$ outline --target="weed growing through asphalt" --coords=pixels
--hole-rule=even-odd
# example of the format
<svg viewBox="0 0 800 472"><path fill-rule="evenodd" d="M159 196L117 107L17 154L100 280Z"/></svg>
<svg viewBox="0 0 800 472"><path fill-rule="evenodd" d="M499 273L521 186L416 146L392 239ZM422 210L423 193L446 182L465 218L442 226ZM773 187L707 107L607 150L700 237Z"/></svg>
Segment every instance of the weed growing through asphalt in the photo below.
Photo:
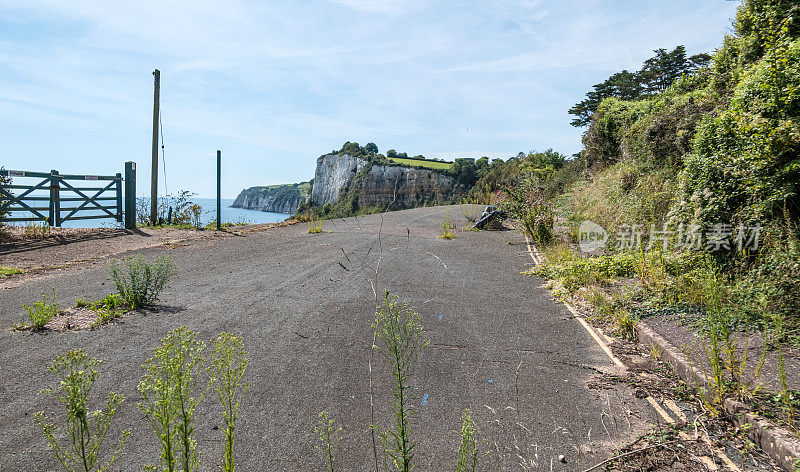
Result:
<svg viewBox="0 0 800 472"><path fill-rule="evenodd" d="M318 434L320 443L316 447L323 455L325 462L325 472L335 472L335 457L334 453L337 445L341 440L341 427L336 427L334 419L330 418L327 412L323 411L319 415L317 424L314 431Z"/></svg>
<svg viewBox="0 0 800 472"><path fill-rule="evenodd" d="M52 288L52 296L49 302L45 294L42 295L42 300L35 302L31 305L23 304L22 306L27 313L30 324L26 326L21 324L20 327L27 327L33 330L40 330L58 314L59 310L59 305L56 301L55 290L56 289Z"/></svg>
<svg viewBox="0 0 800 472"><path fill-rule="evenodd" d="M202 354L205 346L203 342L198 340L195 333L183 326L172 331L162 340L161 344L144 366L148 372L137 387L144 399L138 406L149 420L162 444L161 465L155 468L171 472L178 470L186 472L197 470L200 458L194 437L195 411L206 390L197 395L199 374L205 361Z"/></svg>
<svg viewBox="0 0 800 472"><path fill-rule="evenodd" d="M638 321L637 317L622 305L618 297L612 297L610 300L599 287L594 286L590 288L583 293L584 298L590 303L595 310L595 314L590 319L611 323L614 327L615 334L629 340L636 340L636 325Z"/></svg>
<svg viewBox="0 0 800 472"><path fill-rule="evenodd" d="M477 430L473 419L471 410L465 409L462 416L461 442L458 450L455 471L458 472L475 472L482 456L489 453L481 451L481 443L478 439L477 434Z"/></svg>
<svg viewBox="0 0 800 472"><path fill-rule="evenodd" d="M19 269L10 267L0 266L0 279L13 275L19 274L23 273L23 271Z"/></svg>
<svg viewBox="0 0 800 472"><path fill-rule="evenodd" d="M98 326L109 322L118 318L130 309L123 299L121 295L117 294L110 294L94 302L88 301L83 298L76 299L75 304L75 308L87 308L93 311L98 318L93 325Z"/></svg>
<svg viewBox="0 0 800 472"><path fill-rule="evenodd" d="M785 367L784 356L782 351L779 347L778 354L778 365L779 377L781 385L780 397L783 409L786 415L787 424L794 429L794 420L795 414L794 403L792 400L791 392L788 386L787 377Z"/></svg>
<svg viewBox="0 0 800 472"><path fill-rule="evenodd" d="M636 317L627 310L623 308L614 310L613 318L616 328L615 333L625 339L633 341L636 340L636 326L637 322Z"/></svg>
<svg viewBox="0 0 800 472"><path fill-rule="evenodd" d="M110 267L110 278L114 283L121 298L131 310L153 305L157 300L159 295L169 280L176 274L176 266L170 257L162 256L149 263L140 257L129 257L122 262L113 260Z"/></svg>
<svg viewBox="0 0 800 472"><path fill-rule="evenodd" d="M101 361L90 358L82 349L70 351L56 358L49 370L57 376L59 385L44 391L53 395L66 408L66 436L69 444L63 447L58 441L64 434L41 412L37 413L35 419L40 426L63 468L70 472L106 471L110 469L118 457L129 434L129 429L122 432L119 446L114 450L106 450L103 443L118 409L125 398L113 392L107 395L105 408L101 410L89 410L87 403L92 388L98 376L98 371Z"/></svg>
<svg viewBox="0 0 800 472"><path fill-rule="evenodd" d="M323 229L323 222L321 218L317 216L312 216L308 223L308 234L315 234L322 233Z"/></svg>
<svg viewBox="0 0 800 472"><path fill-rule="evenodd" d="M449 218L449 209L445 209L443 217L443 223L442 225L443 229L442 233L439 238L447 240L455 239L456 237L455 233L452 231L453 225L452 221Z"/></svg>
<svg viewBox="0 0 800 472"><path fill-rule="evenodd" d="M661 356L663 352L662 347L655 343L650 342L650 350L649 354L651 358L652 359L657 362L657 361L661 359Z"/></svg>
<svg viewBox="0 0 800 472"><path fill-rule="evenodd" d="M481 216L483 211L481 205L467 203L463 203L459 206L464 217L471 223L475 223Z"/></svg>
<svg viewBox="0 0 800 472"><path fill-rule="evenodd" d="M731 395L741 398L752 398L762 386L758 380L766 358L766 344L752 375L747 375L748 357L748 344L740 350L729 319L720 308L722 302L718 291L709 293L709 311L704 323L705 328L702 352L705 358L705 363L710 367L709 379L711 384L703 386L697 385L701 401L712 414L719 414L722 405L726 397Z"/></svg>
<svg viewBox="0 0 800 472"><path fill-rule="evenodd" d="M97 317L96 325L107 323L121 316L128 308L123 299L119 294L110 294L93 303L88 304L84 301L84 306L87 306L93 310ZM78 304L76 301L76 307Z"/></svg>
<svg viewBox="0 0 800 472"><path fill-rule="evenodd" d="M50 226L46 222L38 223L33 222L29 222L25 228L24 234L26 238L35 239L42 239L48 237L50 234Z"/></svg>
<svg viewBox="0 0 800 472"><path fill-rule="evenodd" d="M378 351L390 367L392 379L392 395L391 410L395 419L390 427L370 426L380 439L382 452L382 468L384 472L409 472L415 469L413 449L417 446L410 433L411 418L416 412L409 390L414 369L422 352L429 342L425 337L420 315L386 290L383 304L376 312L376 318L372 325L375 332L373 348ZM470 410L466 409L462 415L461 438L457 454L455 470L459 472L475 472L481 459L487 452L481 452L482 441L478 440L478 433ZM331 472L335 470L335 447L341 439L341 431L327 412L321 412L315 430L321 442L316 446L321 452L325 461L325 471ZM376 461L374 469L380 468Z"/></svg>
<svg viewBox="0 0 800 472"><path fill-rule="evenodd" d="M553 205L549 202L537 198L532 201L529 206L523 212L521 220L523 225L524 233L537 243L542 244L546 244L552 241L554 237L554 224L555 218Z"/></svg>
<svg viewBox="0 0 800 472"><path fill-rule="evenodd" d="M208 367L210 385L215 391L222 406L222 414L225 427L225 438L224 456L222 470L226 472L231 472L235 471L234 440L235 424L239 413L240 403L250 386L242 381L249 362L249 357L240 339L228 333L221 333L214 343L214 347Z"/></svg>
<svg viewBox="0 0 800 472"><path fill-rule="evenodd" d="M409 472L414 468L414 451L415 443L410 433L410 420L415 411L409 390L411 377L422 351L430 343L425 337L420 315L386 291L383 306L376 313L376 318L372 326L376 334L376 348L391 368L393 398L391 408L394 418L394 424L387 428L376 427L382 442L385 464L392 464L394 470Z"/></svg>

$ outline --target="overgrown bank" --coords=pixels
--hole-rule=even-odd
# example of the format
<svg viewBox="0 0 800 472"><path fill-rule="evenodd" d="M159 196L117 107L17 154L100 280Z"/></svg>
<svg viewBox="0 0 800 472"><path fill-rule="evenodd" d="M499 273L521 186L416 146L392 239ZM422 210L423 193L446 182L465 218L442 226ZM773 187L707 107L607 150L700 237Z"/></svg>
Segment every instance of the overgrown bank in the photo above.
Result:
<svg viewBox="0 0 800 472"><path fill-rule="evenodd" d="M544 153L521 156L498 165L478 181L471 195L475 201L498 203L523 222L526 232L546 249L549 262L533 272L549 279L561 294L582 296L622 336L632 336L637 319L669 312L688 321L702 338L706 363L714 383L700 390L712 408L728 395L752 396L758 382L752 377L760 360L743 358L740 332L759 332L768 349L800 344L800 236L798 232L800 161L800 4L781 0L748 0L741 4L734 22L735 33L727 36L705 66L687 68L671 83L634 92L609 78L613 84L588 112L590 125L583 138L584 150L575 158L561 163ZM779 404L791 429L796 427L793 414L798 398L789 386L797 380L791 378L782 385ZM666 68L689 61L683 54L674 54ZM628 85L635 88L650 79L630 75ZM657 51L655 65L666 53Z"/></svg>

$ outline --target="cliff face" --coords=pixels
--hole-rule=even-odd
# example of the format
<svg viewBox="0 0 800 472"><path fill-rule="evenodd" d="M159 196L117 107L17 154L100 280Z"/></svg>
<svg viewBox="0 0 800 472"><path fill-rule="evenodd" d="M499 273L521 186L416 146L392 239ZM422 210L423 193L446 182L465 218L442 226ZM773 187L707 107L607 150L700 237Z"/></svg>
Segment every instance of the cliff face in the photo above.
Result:
<svg viewBox="0 0 800 472"><path fill-rule="evenodd" d="M235 208L239 208L282 213L295 213L299 207L307 198L310 184L307 182L299 184L292 184L262 187L253 187L243 190L237 197L231 206Z"/></svg>
<svg viewBox="0 0 800 472"><path fill-rule="evenodd" d="M361 183L358 196L358 205L369 206L385 206L391 203L393 208L411 208L431 203L443 203L462 193L454 178L436 171L397 166L383 165L373 165Z"/></svg>
<svg viewBox="0 0 800 472"><path fill-rule="evenodd" d="M432 170L389 165L372 164L366 160L345 154L332 153L322 156L318 159L311 199L313 206L321 206L329 203L334 204L342 198L352 199L351 208L362 207L383 207L391 205L392 209L411 208L427 204L444 203L464 195L467 189L457 184L456 179L443 173Z"/></svg>
<svg viewBox="0 0 800 472"><path fill-rule="evenodd" d="M356 176L362 169L368 165L368 162L362 159L353 157L348 154L327 154L321 156L317 159L317 163L311 197L311 201L313 205L321 206L327 203L335 203L338 199L342 190L353 182Z"/></svg>

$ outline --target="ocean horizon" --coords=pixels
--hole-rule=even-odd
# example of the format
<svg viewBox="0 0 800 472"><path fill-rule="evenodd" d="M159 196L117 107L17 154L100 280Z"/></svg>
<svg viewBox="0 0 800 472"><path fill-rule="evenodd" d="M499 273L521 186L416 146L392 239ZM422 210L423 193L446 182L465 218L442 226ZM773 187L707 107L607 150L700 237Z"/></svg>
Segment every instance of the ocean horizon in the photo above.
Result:
<svg viewBox="0 0 800 472"><path fill-rule="evenodd" d="M236 208L230 207L235 199L229 199L221 198L222 220L223 223L259 224L280 222L285 220L292 215L287 213L265 212L265 211ZM121 227L123 223L118 223L112 219L93 219L87 220L66 221L62 223L62 227L67 228L112 228ZM194 197L189 200L199 205L204 209L201 218L202 224L205 225L216 220L216 198L200 198ZM91 212L82 212L81 215L91 214ZM26 223L20 223L21 226Z"/></svg>

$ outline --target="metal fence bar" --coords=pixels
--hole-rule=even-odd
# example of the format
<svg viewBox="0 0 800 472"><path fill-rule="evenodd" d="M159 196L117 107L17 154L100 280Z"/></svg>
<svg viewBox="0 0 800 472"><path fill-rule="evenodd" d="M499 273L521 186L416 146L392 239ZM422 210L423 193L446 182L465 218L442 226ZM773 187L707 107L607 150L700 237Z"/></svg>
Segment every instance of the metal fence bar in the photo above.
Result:
<svg viewBox="0 0 800 472"><path fill-rule="evenodd" d="M61 202L74 201L84 201L85 199L81 197L61 197L60 200ZM94 200L99 201L106 201L117 200L117 199L116 195L115 197L100 197L94 198ZM41 197L47 200L49 200L49 197Z"/></svg>
<svg viewBox="0 0 800 472"><path fill-rule="evenodd" d="M8 218L4 218L3 221L10 222L14 222L33 221L42 221L42 218L34 217L10 217Z"/></svg>
<svg viewBox="0 0 800 472"><path fill-rule="evenodd" d="M80 206L76 207L61 207L61 211L63 212L81 210L89 211L102 210L114 210L117 208L116 204L112 205L100 206L88 207L84 207L86 208ZM71 214L66 217L62 217L62 222L68 219ZM111 216L116 217L116 214L108 212Z"/></svg>
<svg viewBox="0 0 800 472"><path fill-rule="evenodd" d="M108 186L104 187L75 187L71 186L64 181L63 180L61 181L65 186L69 186L71 192L72 191L85 191L96 191L105 190L109 188ZM113 181L112 184L113 186Z"/></svg>
<svg viewBox="0 0 800 472"><path fill-rule="evenodd" d="M3 188L8 189L29 189L33 186L29 185L23 185L12 184L8 185L3 185ZM49 182L49 178L50 180L49 174L47 178Z"/></svg>
<svg viewBox="0 0 800 472"><path fill-rule="evenodd" d="M45 178L49 178L51 174L40 172L18 171L12 170L8 170L4 169L0 171L0 175L10 177L24 177Z"/></svg>
<svg viewBox="0 0 800 472"><path fill-rule="evenodd" d="M23 211L30 211L34 210L41 211L47 211L52 207L48 206L27 206L21 207L23 206L17 207L4 207L3 210L11 212L18 211L16 212Z"/></svg>
<svg viewBox="0 0 800 472"><path fill-rule="evenodd" d="M115 220L116 216L114 215L89 215L87 216L78 216L70 217L69 220L61 220L64 221L87 220L88 219L107 219L114 218Z"/></svg>
<svg viewBox="0 0 800 472"><path fill-rule="evenodd" d="M50 197L48 196L26 196L21 198L22 199L26 200L43 201L50 201Z"/></svg>
<svg viewBox="0 0 800 472"><path fill-rule="evenodd" d="M64 174L59 177L63 180L72 180L93 181L104 180L102 181L114 180L118 180L122 177L114 176L103 176L81 175L76 175Z"/></svg>

